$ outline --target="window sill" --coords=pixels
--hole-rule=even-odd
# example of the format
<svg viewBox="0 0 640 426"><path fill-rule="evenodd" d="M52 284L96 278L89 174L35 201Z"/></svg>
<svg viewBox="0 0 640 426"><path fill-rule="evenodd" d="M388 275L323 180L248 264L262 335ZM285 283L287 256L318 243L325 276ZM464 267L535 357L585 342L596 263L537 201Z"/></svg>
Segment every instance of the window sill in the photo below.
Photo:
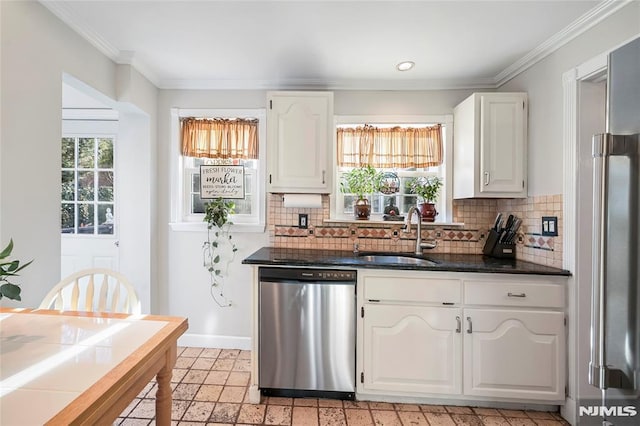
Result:
<svg viewBox="0 0 640 426"><path fill-rule="evenodd" d="M324 219L322 223L332 223L355 224L385 225L389 225L390 226L400 224L404 224L406 221L387 221L380 219L376 218L368 220L359 220L348 218L332 218L330 219ZM464 227L465 223L455 222L428 222L422 221L422 226L431 228L438 227ZM412 223L416 223L413 220Z"/></svg>
<svg viewBox="0 0 640 426"><path fill-rule="evenodd" d="M203 222L173 222L168 224L173 232L206 232L208 226ZM263 233L265 230L265 224L231 224L230 230L231 232L246 233Z"/></svg>

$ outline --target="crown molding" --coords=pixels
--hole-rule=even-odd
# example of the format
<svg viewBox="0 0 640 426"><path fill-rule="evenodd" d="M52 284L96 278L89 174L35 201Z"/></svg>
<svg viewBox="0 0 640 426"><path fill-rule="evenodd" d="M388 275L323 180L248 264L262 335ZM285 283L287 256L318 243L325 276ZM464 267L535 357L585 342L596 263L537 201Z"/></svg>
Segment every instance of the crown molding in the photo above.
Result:
<svg viewBox="0 0 640 426"><path fill-rule="evenodd" d="M74 15L70 8L63 2L57 1L46 1L42 0L39 2L73 30L75 31L107 57L115 61L121 52L111 44L85 23L81 19Z"/></svg>
<svg viewBox="0 0 640 426"><path fill-rule="evenodd" d="M175 79L161 80L159 89L208 90L294 90L298 89L349 90L451 90L478 89L496 89L493 77L485 79L461 80L416 80L361 80L339 79L334 80L308 79L264 80L233 80L213 79L191 80Z"/></svg>
<svg viewBox="0 0 640 426"><path fill-rule="evenodd" d="M118 56L115 60L116 63L122 65L129 65L141 74L151 82L156 88L160 88L160 80L157 75L145 62L138 59L134 51L126 51L122 50L124 51L120 51Z"/></svg>
<svg viewBox="0 0 640 426"><path fill-rule="evenodd" d="M505 69L497 75L494 80L496 87L499 87L537 63L569 42L622 8L634 0L605 0L590 10L559 32L538 46L523 57Z"/></svg>
<svg viewBox="0 0 640 426"><path fill-rule="evenodd" d="M153 84L157 87L159 86L159 80L154 71L143 62L136 58L134 52L128 51L121 51L111 44L72 12L65 2L53 0L40 0L40 3L64 23L95 47L102 53L117 64L128 64L132 66Z"/></svg>

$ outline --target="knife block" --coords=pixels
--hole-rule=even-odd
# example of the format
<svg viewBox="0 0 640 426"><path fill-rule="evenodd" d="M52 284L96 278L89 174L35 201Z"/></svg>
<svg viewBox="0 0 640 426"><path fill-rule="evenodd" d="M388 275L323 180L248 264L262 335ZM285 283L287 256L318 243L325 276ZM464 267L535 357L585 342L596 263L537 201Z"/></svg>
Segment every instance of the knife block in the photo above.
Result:
<svg viewBox="0 0 640 426"><path fill-rule="evenodd" d="M488 234L487 239L483 248L483 254L492 257L496 258L515 259L516 247L516 243L500 243L499 240L501 236L501 233L499 233L493 229L491 229Z"/></svg>

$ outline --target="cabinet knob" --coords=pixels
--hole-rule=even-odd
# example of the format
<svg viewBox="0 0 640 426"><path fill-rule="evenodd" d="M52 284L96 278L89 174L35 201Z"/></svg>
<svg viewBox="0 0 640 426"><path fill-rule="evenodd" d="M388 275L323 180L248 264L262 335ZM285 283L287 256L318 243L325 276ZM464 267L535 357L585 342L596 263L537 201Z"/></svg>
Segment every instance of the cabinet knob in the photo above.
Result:
<svg viewBox="0 0 640 426"><path fill-rule="evenodd" d="M322 184L325 184L326 179L325 178L326 172L324 169L322 172Z"/></svg>
<svg viewBox="0 0 640 426"><path fill-rule="evenodd" d="M484 184L485 186L489 185L490 180L490 176L489 172L484 172Z"/></svg>
<svg viewBox="0 0 640 426"><path fill-rule="evenodd" d="M467 333L470 334L473 332L472 322L471 317L467 317L468 326Z"/></svg>
<svg viewBox="0 0 640 426"><path fill-rule="evenodd" d="M456 316L457 327L455 331L457 333L461 333L461 318L460 316Z"/></svg>

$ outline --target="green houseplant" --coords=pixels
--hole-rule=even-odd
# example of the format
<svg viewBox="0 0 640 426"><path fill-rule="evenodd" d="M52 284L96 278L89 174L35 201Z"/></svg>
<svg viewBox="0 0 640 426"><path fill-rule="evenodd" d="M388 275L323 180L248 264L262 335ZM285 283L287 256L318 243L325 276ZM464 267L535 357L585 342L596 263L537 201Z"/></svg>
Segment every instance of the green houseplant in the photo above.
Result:
<svg viewBox="0 0 640 426"><path fill-rule="evenodd" d="M235 203L219 198L206 204L204 221L207 222L207 240L203 245L203 265L209 273L210 277L210 292L215 302L222 307L226 307L231 306L231 301L224 295L224 286L228 271L229 265L233 262L237 249L230 233L231 222L228 217L234 213Z"/></svg>
<svg viewBox="0 0 640 426"><path fill-rule="evenodd" d="M378 191L382 183L384 174L369 165L357 168L355 168L344 174L343 173L341 184L341 192L346 193L352 193L356 195L357 199L354 208L354 215L357 220L366 220L370 218L371 207L366 195L372 194Z"/></svg>
<svg viewBox="0 0 640 426"><path fill-rule="evenodd" d="M435 207L435 203L439 195L439 192L443 185L443 181L440 177L434 176L427 177L421 177L413 178L408 185L411 191L419 196L424 201L420 205L421 216L426 221L433 222L438 213Z"/></svg>
<svg viewBox="0 0 640 426"><path fill-rule="evenodd" d="M18 272L25 268L33 262L31 261L21 266L19 260L10 260L8 259L13 249L13 241L11 239L8 245L0 253L0 300L4 297L14 300L20 301L21 288L8 280L14 277L19 276Z"/></svg>

